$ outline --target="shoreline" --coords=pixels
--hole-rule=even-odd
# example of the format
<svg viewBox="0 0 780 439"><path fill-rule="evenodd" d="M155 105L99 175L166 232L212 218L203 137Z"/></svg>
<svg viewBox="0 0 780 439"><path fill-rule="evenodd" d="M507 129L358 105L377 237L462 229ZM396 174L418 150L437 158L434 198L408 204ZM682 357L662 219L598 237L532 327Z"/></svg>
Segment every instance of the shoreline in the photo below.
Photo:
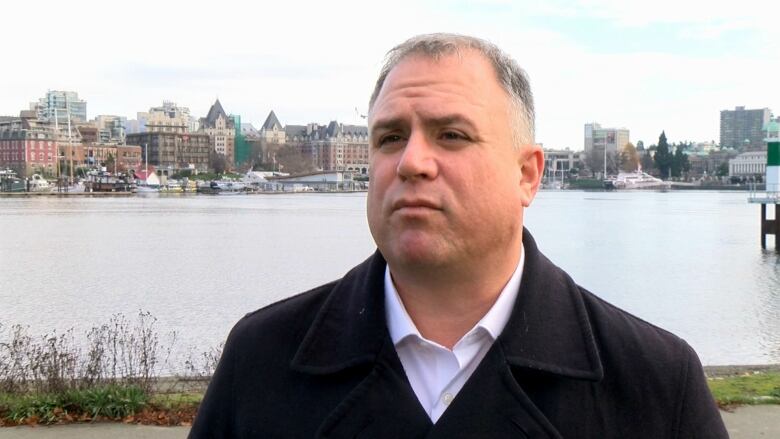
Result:
<svg viewBox="0 0 780 439"><path fill-rule="evenodd" d="M775 364L764 364L742 365L715 365L703 366L705 374L708 378L715 378L757 374L761 373L774 372L780 373L780 363Z"/></svg>
<svg viewBox="0 0 780 439"><path fill-rule="evenodd" d="M27 197L38 197L42 196L55 197L90 197L94 196L101 197L105 196L114 197L131 197L135 196L142 197L153 197L160 196L164 197L177 196L224 196L259 195L282 195L305 194L333 194L356 193L367 192L367 190L350 190L346 191L255 191L242 193L208 194L190 192L154 193L118 192L16 192L0 192L0 198L6 197L10 198Z"/></svg>
<svg viewBox="0 0 780 439"><path fill-rule="evenodd" d="M707 378L721 378L769 373L780 373L780 363L772 364L734 365L713 365L703 366L704 372ZM211 377L184 377L168 376L166 377L157 377L155 380L154 390L161 393L180 392L205 392Z"/></svg>

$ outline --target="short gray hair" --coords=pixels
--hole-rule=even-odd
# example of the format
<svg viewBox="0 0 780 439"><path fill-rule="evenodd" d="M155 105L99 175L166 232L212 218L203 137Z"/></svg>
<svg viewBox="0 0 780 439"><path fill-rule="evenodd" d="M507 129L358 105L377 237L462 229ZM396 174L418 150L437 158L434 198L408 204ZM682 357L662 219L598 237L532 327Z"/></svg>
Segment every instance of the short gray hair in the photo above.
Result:
<svg viewBox="0 0 780 439"><path fill-rule="evenodd" d="M533 99L529 81L525 72L515 61L494 44L479 38L457 34L436 33L415 36L392 48L387 54L369 102L369 114L391 70L410 55L421 55L437 60L451 54L460 54L462 49L468 49L475 50L486 58L492 65L496 73L498 83L507 93L510 99L510 117L512 121L512 132L514 147L518 148L522 143L534 143L534 121L535 117ZM527 130L523 133L523 124Z"/></svg>

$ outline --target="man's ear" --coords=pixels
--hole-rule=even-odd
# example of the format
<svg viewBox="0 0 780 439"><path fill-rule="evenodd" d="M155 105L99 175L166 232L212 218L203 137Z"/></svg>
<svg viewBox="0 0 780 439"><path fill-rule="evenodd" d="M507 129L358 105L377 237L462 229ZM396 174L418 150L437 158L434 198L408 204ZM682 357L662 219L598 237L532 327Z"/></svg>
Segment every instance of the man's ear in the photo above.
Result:
<svg viewBox="0 0 780 439"><path fill-rule="evenodd" d="M529 207L539 188L544 169L544 155L541 146L537 144L531 144L529 145L524 145L519 155L519 163L521 172L519 185L520 185L522 203L524 207Z"/></svg>

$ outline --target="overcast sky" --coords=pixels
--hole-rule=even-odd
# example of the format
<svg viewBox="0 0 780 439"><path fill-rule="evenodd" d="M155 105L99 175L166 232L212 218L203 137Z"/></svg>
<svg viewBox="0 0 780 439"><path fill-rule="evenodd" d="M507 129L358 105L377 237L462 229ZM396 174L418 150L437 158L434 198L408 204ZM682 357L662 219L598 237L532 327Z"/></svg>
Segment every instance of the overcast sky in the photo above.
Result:
<svg viewBox="0 0 780 439"><path fill-rule="evenodd" d="M461 1L314 1L278 0L271 2L148 0L126 2L52 1L13 1L3 5L0 115L15 115L50 89L77 91L87 102L88 117L111 113L135 119L135 114L168 99L190 108L194 116L202 117L217 96L226 110L259 127L273 108L283 124L326 123L333 119L347 123L362 123L354 108L365 114L368 97L386 50L417 33L454 32L488 38L512 55L529 72L537 106L537 140L547 147L583 149L583 124L594 120L605 126L630 128L632 142L655 143L662 129L671 142L719 140L719 111L739 106L780 109L780 10L776 2L756 0L698 2L679 0Z"/></svg>

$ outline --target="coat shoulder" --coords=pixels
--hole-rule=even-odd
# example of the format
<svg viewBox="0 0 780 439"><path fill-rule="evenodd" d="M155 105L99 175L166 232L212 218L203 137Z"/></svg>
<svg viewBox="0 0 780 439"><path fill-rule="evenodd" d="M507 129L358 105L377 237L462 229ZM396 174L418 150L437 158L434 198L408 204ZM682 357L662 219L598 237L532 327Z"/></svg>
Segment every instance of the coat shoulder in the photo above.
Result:
<svg viewBox="0 0 780 439"><path fill-rule="evenodd" d="M591 324L598 343L603 348L609 347L614 348L608 352L624 351L628 356L636 355L655 358L654 363L664 360L671 361L687 360L690 347L683 339L668 331L644 320L612 304L581 287L578 287L582 298L590 316Z"/></svg>
<svg viewBox="0 0 780 439"><path fill-rule="evenodd" d="M237 322L231 331L229 338L237 342L248 340L255 342L267 340L271 342L275 339L298 335L297 339L302 338L338 281L333 281L304 292L268 305L247 314ZM271 344L276 346L280 341Z"/></svg>

